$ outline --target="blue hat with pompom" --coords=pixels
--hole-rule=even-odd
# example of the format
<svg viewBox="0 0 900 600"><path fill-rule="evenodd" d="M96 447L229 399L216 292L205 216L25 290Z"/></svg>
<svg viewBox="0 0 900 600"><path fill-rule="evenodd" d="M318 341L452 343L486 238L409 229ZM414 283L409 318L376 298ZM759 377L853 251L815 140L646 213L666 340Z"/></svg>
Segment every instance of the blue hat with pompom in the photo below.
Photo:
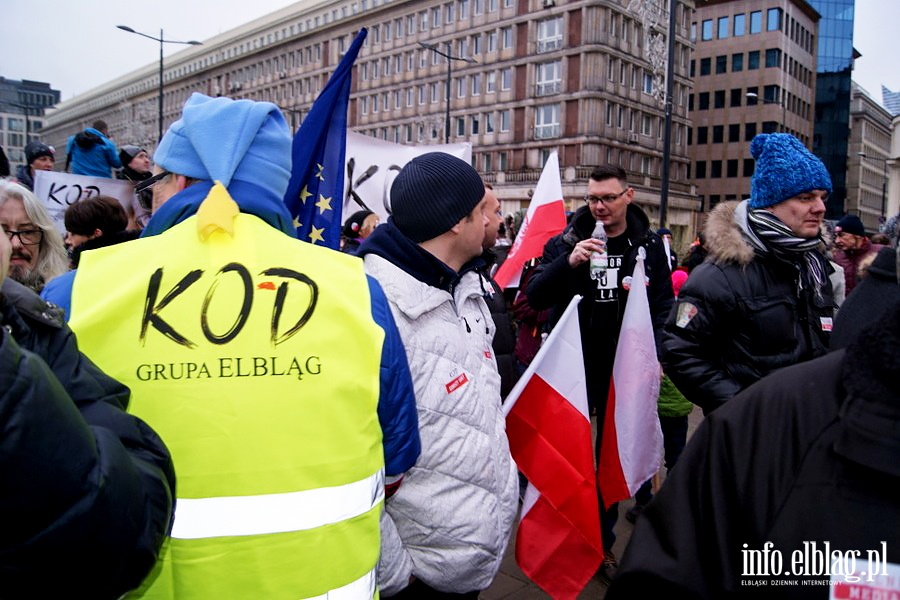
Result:
<svg viewBox="0 0 900 600"><path fill-rule="evenodd" d="M814 155L793 135L784 133L772 133L755 135L750 145L750 152L756 163L754 173L751 180L751 197L749 203L750 208L763 208L775 205L803 193L816 190L832 191L832 183L829 173L820 159Z"/></svg>

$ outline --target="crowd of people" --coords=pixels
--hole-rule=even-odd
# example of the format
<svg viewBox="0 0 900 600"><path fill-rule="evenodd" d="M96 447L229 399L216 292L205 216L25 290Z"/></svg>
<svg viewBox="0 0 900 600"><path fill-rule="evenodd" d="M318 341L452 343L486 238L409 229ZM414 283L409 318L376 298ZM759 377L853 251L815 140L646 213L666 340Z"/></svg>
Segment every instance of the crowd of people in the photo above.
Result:
<svg viewBox="0 0 900 600"><path fill-rule="evenodd" d="M619 507L599 505L604 559L598 573L613 598L658 597L720 598L741 595L741 545L796 550L805 540L867 550L886 540L888 561L900 563L898 532L882 527L899 508L890 491L898 472L900 301L895 248L873 243L855 215L837 221L831 248L823 234L825 201L833 185L823 163L790 134L759 134L749 147L756 164L748 200L718 204L680 263L673 231L653 227L621 167L603 164L592 171L568 224L524 270L518 292L509 297L491 278L511 244L497 195L468 163L443 152L428 152L408 161L392 183L390 218L359 210L345 219L342 253L300 242L283 200L291 170L291 135L275 104L192 95L151 156L137 145L115 146L101 120L67 142L67 170L131 182L145 218L109 196L94 196L67 208L62 236L31 189L35 170L54 168L55 149L32 141L16 180L0 180L0 478L11 524L0 536L0 597L83 595L90 597L317 597L478 598L499 572L519 509L519 477L509 450L501 404L575 294L583 297L578 310L589 407L602 424L625 306L639 253L644 259L651 322L662 368L659 416L664 436L666 483L655 493L647 481L627 516L636 526L621 565L612 551ZM688 444L688 415L696 405L707 417ZM606 253L606 269L592 274L591 256ZM602 222L606 240L591 235Z"/></svg>

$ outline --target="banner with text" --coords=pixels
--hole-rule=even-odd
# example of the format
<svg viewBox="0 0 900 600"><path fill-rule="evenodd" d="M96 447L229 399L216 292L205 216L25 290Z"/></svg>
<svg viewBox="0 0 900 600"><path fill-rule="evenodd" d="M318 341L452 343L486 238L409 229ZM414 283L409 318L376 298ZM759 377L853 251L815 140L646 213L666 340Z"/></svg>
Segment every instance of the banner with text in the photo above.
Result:
<svg viewBox="0 0 900 600"><path fill-rule="evenodd" d="M100 195L110 196L117 199L129 215L137 205L131 181L85 176L53 171L35 171L34 193L43 203L49 215L61 233L65 234L64 215L67 208L80 200Z"/></svg>

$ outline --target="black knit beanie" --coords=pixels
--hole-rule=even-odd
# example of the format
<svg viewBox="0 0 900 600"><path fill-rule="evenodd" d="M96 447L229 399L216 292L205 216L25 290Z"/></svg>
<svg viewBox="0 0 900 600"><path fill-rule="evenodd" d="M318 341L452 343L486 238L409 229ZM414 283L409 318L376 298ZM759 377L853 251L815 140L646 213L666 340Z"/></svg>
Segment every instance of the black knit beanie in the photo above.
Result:
<svg viewBox="0 0 900 600"><path fill-rule="evenodd" d="M475 208L485 195L484 184L475 169L465 161L444 152L433 152L418 156L405 165L394 181L391 190L392 219L396 227L413 242L419 243L433 239L448 231Z"/></svg>
<svg viewBox="0 0 900 600"><path fill-rule="evenodd" d="M126 145L121 147L119 154L119 157L122 167L127 167L131 161L138 154L142 151L142 148L132 145Z"/></svg>

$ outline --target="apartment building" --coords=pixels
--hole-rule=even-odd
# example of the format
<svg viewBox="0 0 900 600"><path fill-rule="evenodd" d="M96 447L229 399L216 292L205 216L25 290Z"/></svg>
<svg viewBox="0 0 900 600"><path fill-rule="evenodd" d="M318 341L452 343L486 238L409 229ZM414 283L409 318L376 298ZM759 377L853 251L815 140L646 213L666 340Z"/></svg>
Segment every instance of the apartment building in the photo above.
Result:
<svg viewBox="0 0 900 600"><path fill-rule="evenodd" d="M689 152L692 162L692 176L705 208L710 208L719 202L749 197L754 163L749 151L750 140L758 133L791 132L810 148L812 143L816 79L816 46L818 13L803 0L708 0L697 7L690 33L696 45L691 67L695 87L689 105L692 129L689 135Z"/></svg>
<svg viewBox="0 0 900 600"><path fill-rule="evenodd" d="M282 107L289 123L298 126L358 29L366 25L369 35L356 63L349 118L350 129L402 144L443 144L449 100L449 142L471 142L474 166L496 188L507 212L526 205L549 152L559 151L564 193L573 208L579 203L591 166L608 162L624 166L636 190L636 200L656 219L661 185L664 125L666 2L643 0L326 0L296 4L166 58L164 81L164 120L167 125L178 116L182 104L192 91L272 101ZM153 147L156 142L158 64L152 64L64 103L52 116L44 135L51 140L62 140L98 117L105 118L116 141ZM687 153L690 44L688 38L694 0L681 0L677 3L668 222L687 237L696 226L698 204L690 179ZM447 92L448 62L444 55L451 55L449 97Z"/></svg>

